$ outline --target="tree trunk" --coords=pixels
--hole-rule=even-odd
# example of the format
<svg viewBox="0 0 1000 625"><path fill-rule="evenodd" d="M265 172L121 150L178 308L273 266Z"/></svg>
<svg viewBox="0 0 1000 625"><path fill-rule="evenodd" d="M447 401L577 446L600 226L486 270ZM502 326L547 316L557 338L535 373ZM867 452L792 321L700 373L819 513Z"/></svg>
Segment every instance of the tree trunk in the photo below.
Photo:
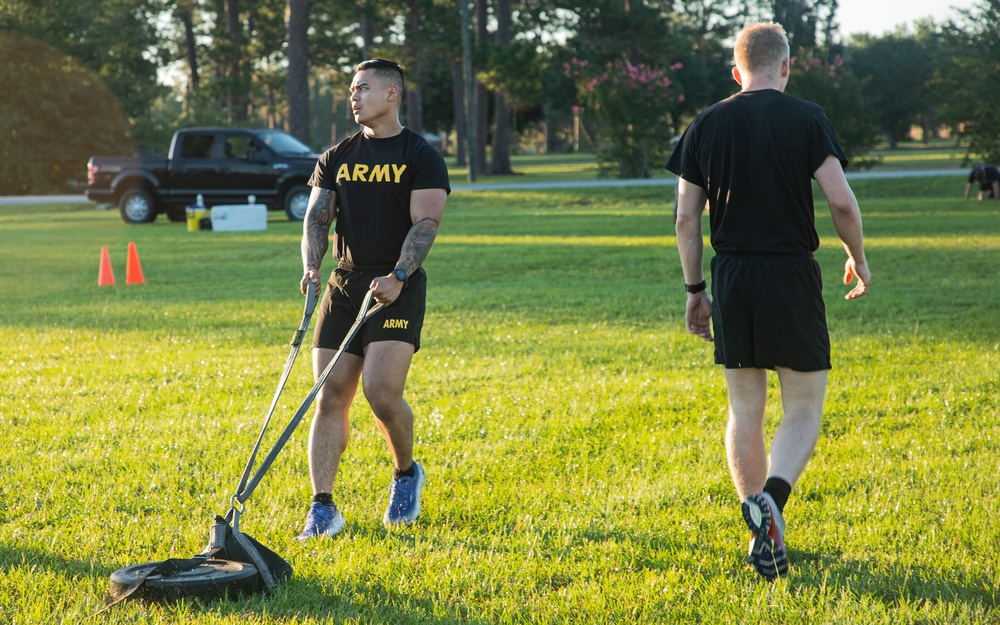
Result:
<svg viewBox="0 0 1000 625"><path fill-rule="evenodd" d="M411 131L419 135L424 135L422 88L424 84L420 38L421 18L420 9L413 0L409 0L406 21L406 34L405 39L412 65L408 68L409 84L405 91L406 125Z"/></svg>
<svg viewBox="0 0 1000 625"><path fill-rule="evenodd" d="M827 3L822 0L818 0L814 3L810 3L805 0L772 0L773 20L783 26L786 32L793 56L800 47L810 51L816 48L817 12L819 6Z"/></svg>
<svg viewBox="0 0 1000 625"><path fill-rule="evenodd" d="M466 122L464 98L465 85L462 64L453 61L451 65L453 93L453 111L456 133L456 166L463 167L467 166L466 145Z"/></svg>
<svg viewBox="0 0 1000 625"><path fill-rule="evenodd" d="M423 113L422 92L419 85L411 80L411 86L407 88L405 92L406 114L406 126L413 132L419 135L424 135Z"/></svg>
<svg viewBox="0 0 1000 625"><path fill-rule="evenodd" d="M372 8L369 2L362 1L357 4L358 21L361 40L361 54L362 58L358 62L371 59L370 52L374 44L374 21L372 17Z"/></svg>
<svg viewBox="0 0 1000 625"><path fill-rule="evenodd" d="M545 154L551 154L557 152L556 140L556 136L553 130L553 121L552 108L550 104L547 102L543 104L544 122L544 138Z"/></svg>
<svg viewBox="0 0 1000 625"><path fill-rule="evenodd" d="M486 160L486 148L488 132L489 108L489 91L481 82L475 81L474 108L474 129L473 136L475 143L472 148L474 152L473 163L479 173L483 173ZM488 40L488 31L487 27L488 15L488 0L475 0L475 39L477 46L485 45Z"/></svg>
<svg viewBox="0 0 1000 625"><path fill-rule="evenodd" d="M332 120L330 130L330 145L337 145L339 136L338 132L340 117L340 100L335 92L332 98Z"/></svg>
<svg viewBox="0 0 1000 625"><path fill-rule="evenodd" d="M497 91L494 96L494 129L490 169L490 173L500 175L509 175L513 173L511 166L510 156L511 117L504 94ZM496 15L497 27L495 35L495 43L498 49L503 50L509 48L511 41L512 13L510 0L496 0Z"/></svg>
<svg viewBox="0 0 1000 625"><path fill-rule="evenodd" d="M511 120L510 111L506 104L504 95L500 93L494 93L494 128L490 169L490 174L503 175L509 175L513 173L511 165L510 154Z"/></svg>
<svg viewBox="0 0 1000 625"><path fill-rule="evenodd" d="M235 43L237 43L242 31L241 24L239 17L239 0L226 0L226 19L227 31Z"/></svg>
<svg viewBox="0 0 1000 625"><path fill-rule="evenodd" d="M242 24L239 18L239 0L226 0L226 22L227 30L231 43L231 57L229 67L229 84L230 102L232 119L237 122L242 122L248 120L249 102L249 87L247 78L244 74L243 49L243 31Z"/></svg>
<svg viewBox="0 0 1000 625"><path fill-rule="evenodd" d="M309 15L311 0L286 0L286 39L288 46L288 68L286 78L288 109L288 132L310 145L308 66L308 39Z"/></svg>
<svg viewBox="0 0 1000 625"><path fill-rule="evenodd" d="M189 7L181 12L180 18L184 27L186 58L188 63L190 76L189 93L194 93L198 92L200 80L199 75L196 43L193 25L193 16Z"/></svg>

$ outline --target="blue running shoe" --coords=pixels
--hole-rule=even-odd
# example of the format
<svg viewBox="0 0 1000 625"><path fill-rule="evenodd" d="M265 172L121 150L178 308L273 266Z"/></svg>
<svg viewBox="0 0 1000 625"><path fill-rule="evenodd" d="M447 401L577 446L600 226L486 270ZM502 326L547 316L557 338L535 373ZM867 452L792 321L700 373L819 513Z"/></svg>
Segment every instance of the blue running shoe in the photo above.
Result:
<svg viewBox="0 0 1000 625"><path fill-rule="evenodd" d="M756 571L770 583L778 578L788 576L788 558L783 538L784 530L784 521L771 496L766 493L749 495L742 505L742 515L752 534L746 561L753 566Z"/></svg>
<svg viewBox="0 0 1000 625"><path fill-rule="evenodd" d="M307 515L305 526L302 532L296 539L303 542L314 538L326 536L333 537L345 527L345 520L335 505L329 506L319 502L313 502Z"/></svg>
<svg viewBox="0 0 1000 625"><path fill-rule="evenodd" d="M392 478L389 489L389 503L383 518L384 524L388 527L404 524L409 527L418 517L420 510L420 498L426 479L426 473L421 465L414 460L413 465L415 471L413 477Z"/></svg>

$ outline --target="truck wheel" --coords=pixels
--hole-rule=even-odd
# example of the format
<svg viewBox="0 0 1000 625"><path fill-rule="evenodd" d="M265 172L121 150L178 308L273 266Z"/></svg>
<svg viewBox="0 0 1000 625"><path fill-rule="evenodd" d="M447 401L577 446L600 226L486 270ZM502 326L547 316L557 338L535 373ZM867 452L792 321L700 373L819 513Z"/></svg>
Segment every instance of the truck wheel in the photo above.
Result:
<svg viewBox="0 0 1000 625"><path fill-rule="evenodd" d="M151 193L145 189L141 188L135 188L127 190L123 193L119 201L120 214L125 222L134 224L141 223L148 223L154 221L156 217L156 207Z"/></svg>
<svg viewBox="0 0 1000 625"><path fill-rule="evenodd" d="M186 222L187 218L186 209L183 207L179 209L176 208L168 210L167 215L169 221L174 222Z"/></svg>
<svg viewBox="0 0 1000 625"><path fill-rule="evenodd" d="M288 190L284 198L284 207L286 214L291 221L302 221L305 216L311 191L309 187L305 185L295 185Z"/></svg>

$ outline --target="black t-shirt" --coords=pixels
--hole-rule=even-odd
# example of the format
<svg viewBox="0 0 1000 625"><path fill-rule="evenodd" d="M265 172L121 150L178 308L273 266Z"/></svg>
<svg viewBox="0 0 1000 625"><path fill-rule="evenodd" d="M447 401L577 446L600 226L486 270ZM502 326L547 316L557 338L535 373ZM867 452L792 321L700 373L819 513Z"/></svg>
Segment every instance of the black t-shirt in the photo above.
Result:
<svg viewBox="0 0 1000 625"><path fill-rule="evenodd" d="M386 138L370 138L359 132L330 149L320 156L308 185L336 191L338 209L334 234L333 256L343 266L365 270L390 270L398 260L402 244L412 225L410 214L410 195L413 190L442 188L451 193L447 167L441 154L418 135L405 128L399 135Z"/></svg>
<svg viewBox="0 0 1000 625"><path fill-rule="evenodd" d="M665 168L706 191L709 196L711 243L716 252L744 254L809 254L819 247L819 238L815 228L812 177L828 156L835 155L845 167L847 162L830 123L819 106L772 89L737 93L700 113L684 132Z"/></svg>
<svg viewBox="0 0 1000 625"><path fill-rule="evenodd" d="M979 181L981 190L991 190L993 182L1000 182L1000 169L993 166L979 165L974 168L970 174L968 182L971 183Z"/></svg>

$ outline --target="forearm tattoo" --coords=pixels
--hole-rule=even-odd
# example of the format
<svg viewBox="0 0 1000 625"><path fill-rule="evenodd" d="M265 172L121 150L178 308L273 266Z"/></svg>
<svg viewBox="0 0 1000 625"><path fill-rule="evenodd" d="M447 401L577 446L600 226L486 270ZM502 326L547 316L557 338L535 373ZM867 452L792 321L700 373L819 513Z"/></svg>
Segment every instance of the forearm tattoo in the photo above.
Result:
<svg viewBox="0 0 1000 625"><path fill-rule="evenodd" d="M302 255L304 272L310 269L319 269L328 249L330 229L336 215L336 195L334 191L327 189L318 189L317 193L313 195L312 201L307 210L303 226Z"/></svg>
<svg viewBox="0 0 1000 625"><path fill-rule="evenodd" d="M400 259L396 266L406 269L410 274L421 266L426 258L438 232L439 222L431 217L426 217L415 222L409 231L401 249Z"/></svg>

